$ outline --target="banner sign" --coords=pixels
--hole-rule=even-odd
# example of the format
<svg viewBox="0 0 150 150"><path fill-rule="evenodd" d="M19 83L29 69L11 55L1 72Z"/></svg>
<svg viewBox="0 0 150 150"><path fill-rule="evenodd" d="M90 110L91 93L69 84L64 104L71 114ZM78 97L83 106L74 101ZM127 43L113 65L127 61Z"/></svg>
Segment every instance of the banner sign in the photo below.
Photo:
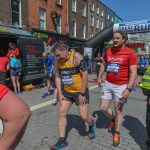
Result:
<svg viewBox="0 0 150 150"><path fill-rule="evenodd" d="M146 32L150 32L150 20L144 20L142 21L127 22L114 24L113 29L114 32L120 30L126 31L128 33L139 33Z"/></svg>
<svg viewBox="0 0 150 150"><path fill-rule="evenodd" d="M128 46L130 48L140 48L144 47L145 44L143 43L130 43L125 46Z"/></svg>

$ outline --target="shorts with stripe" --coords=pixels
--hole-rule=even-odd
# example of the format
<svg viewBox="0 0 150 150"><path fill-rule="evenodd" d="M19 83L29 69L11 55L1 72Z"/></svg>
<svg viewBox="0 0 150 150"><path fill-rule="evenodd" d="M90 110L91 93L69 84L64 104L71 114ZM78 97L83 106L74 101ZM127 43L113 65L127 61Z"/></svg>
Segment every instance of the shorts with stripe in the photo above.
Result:
<svg viewBox="0 0 150 150"><path fill-rule="evenodd" d="M104 82L101 96L101 100L114 100L119 103L126 103L127 101L127 99L121 99L122 95L121 95L124 90L126 89L127 85L128 84L120 85L116 85L112 84L107 81L105 81L105 84Z"/></svg>

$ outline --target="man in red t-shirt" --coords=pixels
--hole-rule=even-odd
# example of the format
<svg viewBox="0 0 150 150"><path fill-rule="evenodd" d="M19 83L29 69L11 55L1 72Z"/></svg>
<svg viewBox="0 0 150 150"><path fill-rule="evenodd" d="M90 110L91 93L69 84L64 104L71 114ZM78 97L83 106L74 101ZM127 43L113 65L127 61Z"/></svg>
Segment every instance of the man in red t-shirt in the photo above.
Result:
<svg viewBox="0 0 150 150"><path fill-rule="evenodd" d="M135 81L137 73L137 68L138 62L136 54L134 51L125 46L125 43L127 39L127 34L123 31L119 30L114 33L113 38L113 46L107 50L104 56L104 61L100 68L99 75L97 81L99 86L101 86L102 85L101 78L104 72L105 68L107 68L106 71L107 71L106 80L103 86L101 98L100 107L101 111L111 119L108 130L109 132L113 132L113 145L117 147L120 143L120 132L122 124L123 118L123 114L122 112L124 104L125 103L127 102L127 99L131 91ZM111 102L112 98L115 102L114 103L115 112L114 114L110 107Z"/></svg>

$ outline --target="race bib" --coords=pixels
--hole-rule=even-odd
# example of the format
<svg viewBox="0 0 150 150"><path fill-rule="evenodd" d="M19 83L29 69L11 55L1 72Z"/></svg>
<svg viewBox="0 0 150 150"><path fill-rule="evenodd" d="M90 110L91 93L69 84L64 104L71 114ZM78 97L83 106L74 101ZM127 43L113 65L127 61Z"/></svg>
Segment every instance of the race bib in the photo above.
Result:
<svg viewBox="0 0 150 150"><path fill-rule="evenodd" d="M62 83L68 85L74 84L73 83L72 75L68 75L70 76L62 76Z"/></svg>
<svg viewBox="0 0 150 150"><path fill-rule="evenodd" d="M107 68L107 72L109 72L118 73L118 72L120 65L121 64L117 64L113 63L112 64L108 64Z"/></svg>

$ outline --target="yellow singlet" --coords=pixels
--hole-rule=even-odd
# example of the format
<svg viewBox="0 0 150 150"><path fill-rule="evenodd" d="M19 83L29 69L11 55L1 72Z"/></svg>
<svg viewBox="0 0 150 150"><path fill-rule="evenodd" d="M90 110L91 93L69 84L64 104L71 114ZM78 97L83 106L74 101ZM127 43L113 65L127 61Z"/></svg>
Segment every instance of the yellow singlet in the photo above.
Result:
<svg viewBox="0 0 150 150"><path fill-rule="evenodd" d="M74 63L74 56L75 52L73 51L72 50L69 60L65 62L61 60L58 61L58 69L61 75L62 82L64 86L64 89L68 92L73 93L80 92L81 90L82 82L81 75L79 69Z"/></svg>

